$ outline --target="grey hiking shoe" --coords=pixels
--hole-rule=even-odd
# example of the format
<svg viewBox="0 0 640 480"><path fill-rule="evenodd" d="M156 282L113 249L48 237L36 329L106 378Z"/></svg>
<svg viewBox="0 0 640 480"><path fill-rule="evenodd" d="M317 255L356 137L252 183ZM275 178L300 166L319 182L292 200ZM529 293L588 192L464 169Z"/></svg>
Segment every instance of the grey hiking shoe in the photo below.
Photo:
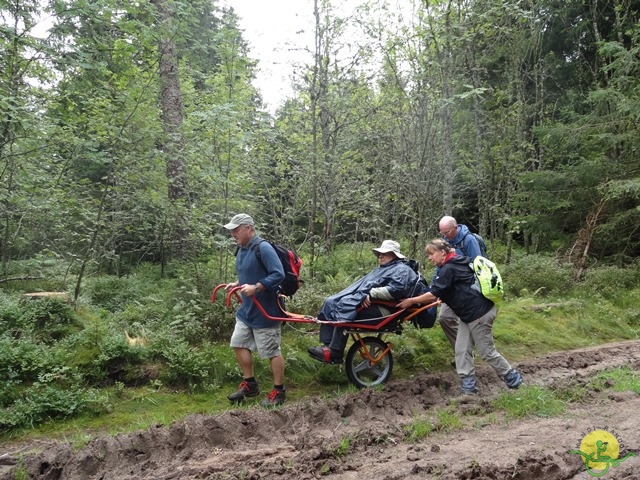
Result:
<svg viewBox="0 0 640 480"><path fill-rule="evenodd" d="M286 394L285 390L279 390L274 388L267 396L265 400L262 401L262 406L267 407L271 407L283 404L286 398Z"/></svg>
<svg viewBox="0 0 640 480"><path fill-rule="evenodd" d="M513 368L504 376L504 380L506 384L509 389L517 389L521 386L523 382L523 378L521 373L517 369Z"/></svg>
<svg viewBox="0 0 640 480"><path fill-rule="evenodd" d="M231 394L226 397L232 402L239 402L243 401L247 397L254 397L259 395L260 391L259 387L257 383L251 383L245 381L241 382L237 391Z"/></svg>

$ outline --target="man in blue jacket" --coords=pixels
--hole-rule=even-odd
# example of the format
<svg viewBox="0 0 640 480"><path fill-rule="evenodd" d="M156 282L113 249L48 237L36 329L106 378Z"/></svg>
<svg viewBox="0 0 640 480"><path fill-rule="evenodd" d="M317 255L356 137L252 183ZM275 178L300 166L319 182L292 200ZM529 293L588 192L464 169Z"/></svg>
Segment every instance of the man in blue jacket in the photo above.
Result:
<svg viewBox="0 0 640 480"><path fill-rule="evenodd" d="M236 323L230 342L243 375L243 379L238 390L227 397L230 401L239 403L247 397L259 396L260 390L254 375L252 352L257 351L261 359L269 359L274 383L274 387L262 404L266 406L274 406L284 403L286 396L284 385L284 359L281 352L281 322L268 319L260 311L250 297L255 296L270 316L281 316L281 311L278 305L278 287L285 277L283 267L273 247L257 235L252 217L246 214L237 214L223 227L228 230L238 246L236 257L236 269L238 280L227 285L227 290L242 284L240 291L242 302L236 313ZM255 249L260 249L263 267L256 257Z"/></svg>
<svg viewBox="0 0 640 480"><path fill-rule="evenodd" d="M473 261L477 256L481 255L480 247L476 238L471 233L466 225L458 225L456 219L451 216L443 216L439 222L439 230L444 240L455 249L456 254L463 257L468 257ZM440 304L438 316L438 320L447 339L455 351L456 340L459 322L459 318L445 302ZM451 363L455 368L455 362ZM436 274L439 272L437 267Z"/></svg>

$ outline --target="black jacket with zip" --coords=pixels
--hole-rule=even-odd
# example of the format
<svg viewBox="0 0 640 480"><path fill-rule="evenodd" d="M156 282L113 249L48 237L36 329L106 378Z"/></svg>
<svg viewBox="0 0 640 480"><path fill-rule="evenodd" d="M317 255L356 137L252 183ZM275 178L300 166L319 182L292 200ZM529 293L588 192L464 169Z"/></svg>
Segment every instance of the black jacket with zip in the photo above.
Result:
<svg viewBox="0 0 640 480"><path fill-rule="evenodd" d="M469 323L483 316L493 307L494 303L484 297L476 283L475 273L469 264L473 262L469 257L456 255L440 267L430 287L430 291L448 305L462 322Z"/></svg>

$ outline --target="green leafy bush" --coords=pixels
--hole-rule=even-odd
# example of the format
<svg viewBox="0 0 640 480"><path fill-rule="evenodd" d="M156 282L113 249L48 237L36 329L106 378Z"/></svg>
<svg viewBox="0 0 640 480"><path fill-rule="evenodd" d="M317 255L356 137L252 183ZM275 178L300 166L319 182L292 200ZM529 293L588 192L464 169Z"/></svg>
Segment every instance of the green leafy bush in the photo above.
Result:
<svg viewBox="0 0 640 480"><path fill-rule="evenodd" d="M505 284L505 293L509 295L518 296L537 295L541 296L566 295L574 287L572 266L567 264L559 264L555 258L541 255L522 255L513 259L508 265L498 265Z"/></svg>
<svg viewBox="0 0 640 480"><path fill-rule="evenodd" d="M142 296L140 290L141 283L136 278L132 277L102 276L85 280L84 294L83 296L87 298L87 302L96 307L100 307L112 312L118 311L125 307L129 302L134 302Z"/></svg>
<svg viewBox="0 0 640 480"><path fill-rule="evenodd" d="M4 333L10 333L15 337L36 335L39 341L49 343L56 341L81 327L78 323L72 306L67 302L54 299L43 298L37 299L25 299L14 296L2 296L0 303L0 327Z"/></svg>
<svg viewBox="0 0 640 480"><path fill-rule="evenodd" d="M206 341L197 346L190 345L187 341L178 337L168 329L157 333L155 340L150 347L150 353L155 361L162 364L161 379L162 383L171 387L184 388L195 391L207 391L227 380L238 378L236 361L231 348L227 346L217 348Z"/></svg>
<svg viewBox="0 0 640 480"><path fill-rule="evenodd" d="M81 375L69 367L60 366L47 372L41 373L37 381L23 389L20 397L0 412L0 431L6 431L16 428L32 427L47 420L67 417L90 409L94 412L107 409L108 397L93 390L84 387Z"/></svg>
<svg viewBox="0 0 640 480"><path fill-rule="evenodd" d="M85 374L87 380L95 384L105 384L112 385L119 381L128 386L135 386L148 383L149 379L142 368L148 361L149 351L143 346L132 346L128 344L122 332L114 332L101 340L99 352L91 361L90 368Z"/></svg>
<svg viewBox="0 0 640 480"><path fill-rule="evenodd" d="M231 309L227 309L224 305L223 295L221 295L217 302L212 304L209 295L192 290L190 291L183 291L173 304L168 312L168 324L186 340L193 345L200 344L203 340L212 341L230 337L235 321L234 312L238 305L234 303Z"/></svg>
<svg viewBox="0 0 640 480"><path fill-rule="evenodd" d="M6 334L11 332L15 333L23 327L20 323L20 319L22 316L22 311L19 300L19 297L15 295L0 294L0 331Z"/></svg>
<svg viewBox="0 0 640 480"><path fill-rule="evenodd" d="M609 299L614 299L632 289L640 285L640 263L628 268L622 268L610 266L595 267L586 269L583 280L578 287L578 291L584 295L588 296L595 295L600 295L604 298Z"/></svg>
<svg viewBox="0 0 640 480"><path fill-rule="evenodd" d="M14 277L17 279L2 285L2 289L6 292L32 292L67 291L69 287L69 273L74 270L69 266L67 261L56 253L48 250L44 250L36 254L31 258L27 259L14 259L3 266L7 269L4 273L8 276Z"/></svg>
<svg viewBox="0 0 640 480"><path fill-rule="evenodd" d="M334 251L329 255L318 255L315 266L316 276L316 281L332 285L332 289L334 293L340 290L367 273L377 266L377 262L371 248L379 246L377 245L363 243L355 245L342 245L336 246Z"/></svg>
<svg viewBox="0 0 640 480"><path fill-rule="evenodd" d="M35 343L29 338L25 338L15 339L7 335L0 336L0 378L8 382L31 382L36 380L38 375L44 370L57 363L56 352L45 345ZM0 388L2 388L2 382L0 382Z"/></svg>

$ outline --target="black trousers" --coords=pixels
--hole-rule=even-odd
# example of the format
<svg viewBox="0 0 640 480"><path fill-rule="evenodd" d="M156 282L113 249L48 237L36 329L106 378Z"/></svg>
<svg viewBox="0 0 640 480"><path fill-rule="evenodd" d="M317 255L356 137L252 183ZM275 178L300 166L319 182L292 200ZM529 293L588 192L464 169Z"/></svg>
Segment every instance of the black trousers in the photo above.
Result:
<svg viewBox="0 0 640 480"><path fill-rule="evenodd" d="M335 322L336 326L329 324L321 324L320 329L320 340L325 346L329 346L330 349L344 351L345 348L348 341L348 335L345 334L345 328L337 326L342 322ZM356 320L360 321L370 319L373 321L368 323L376 323L389 314L384 312L376 305L372 305L358 312Z"/></svg>

